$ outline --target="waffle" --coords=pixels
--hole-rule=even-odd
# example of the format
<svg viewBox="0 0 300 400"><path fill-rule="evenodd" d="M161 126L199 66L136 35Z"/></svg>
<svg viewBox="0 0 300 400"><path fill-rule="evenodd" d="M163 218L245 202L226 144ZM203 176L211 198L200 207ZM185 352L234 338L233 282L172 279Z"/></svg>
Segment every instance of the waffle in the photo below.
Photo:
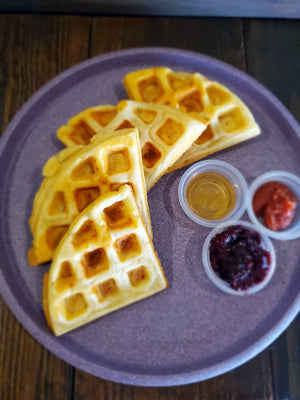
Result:
<svg viewBox="0 0 300 400"><path fill-rule="evenodd" d="M121 184L127 183L132 187L150 236L152 238L152 231L147 199L146 189L141 158L141 154L137 128L119 131L120 135L101 142L84 146L78 145L65 149L53 157L49 159L44 168L43 173L45 177L35 198L31 217L29 222L33 238L33 246L28 253L29 265L35 265L50 261L57 246L62 237L66 232L73 219L98 197L107 192L118 190Z"/></svg>
<svg viewBox="0 0 300 400"><path fill-rule="evenodd" d="M159 105L123 100L116 106L107 105L90 108L82 112L69 120L67 125L60 128L57 133L58 137L67 147L75 143L82 144L87 144L92 140L93 142L104 139L112 135L113 130L117 135L119 129L131 127L135 127L139 128L142 156L147 190L149 190L157 181L193 143L195 139L199 137L206 127L207 123L200 118L196 119L180 111L165 105Z"/></svg>
<svg viewBox="0 0 300 400"><path fill-rule="evenodd" d="M207 128L193 144L173 165L168 171L175 170L218 151L256 136L260 134L260 129L248 107L233 93L229 89L217 82L209 80L199 73L191 74L183 72L175 72L168 68L157 68L134 71L125 76L123 82L130 99L141 102L149 102L159 104L168 104L173 107L181 110L196 118L200 116L209 122Z"/></svg>
<svg viewBox="0 0 300 400"><path fill-rule="evenodd" d="M61 335L73 329L121 308L152 295L166 288L168 284L157 256L140 214L131 188L127 185L122 185L119 190L102 195L73 221L68 232L61 241L55 253L49 272L45 274L44 283L43 300L45 313L48 324L56 335ZM92 236L86 232L93 232Z"/></svg>

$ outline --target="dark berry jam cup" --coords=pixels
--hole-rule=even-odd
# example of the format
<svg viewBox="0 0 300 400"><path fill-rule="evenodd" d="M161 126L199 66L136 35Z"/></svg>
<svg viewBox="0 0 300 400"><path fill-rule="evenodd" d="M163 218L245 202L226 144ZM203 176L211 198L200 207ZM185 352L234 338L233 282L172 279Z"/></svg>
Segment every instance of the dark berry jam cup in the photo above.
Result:
<svg viewBox="0 0 300 400"><path fill-rule="evenodd" d="M258 176L252 183L249 188L247 206L247 210L250 220L260 229L262 233L274 239L281 240L292 240L300 237L300 178L294 174L284 171L271 171ZM253 209L253 198L258 189L269 182L280 182L289 188L297 199L298 203L296 209L295 214L291 223L286 229L274 231L266 227L261 219L256 216Z"/></svg>
<svg viewBox="0 0 300 400"><path fill-rule="evenodd" d="M206 273L208 277L215 286L226 293L236 295L248 295L256 293L263 289L270 281L275 270L276 262L276 258L274 248L270 239L265 235L262 232L257 226L247 222L238 220L236 221L230 221L219 225L213 229L207 237L204 243L202 255L203 265ZM228 281L221 279L219 275L212 268L210 257L210 247L211 241L217 234L221 233L231 226L241 226L250 229L260 235L262 249L268 252L269 262L268 269L262 281L246 289L237 290L231 287Z"/></svg>

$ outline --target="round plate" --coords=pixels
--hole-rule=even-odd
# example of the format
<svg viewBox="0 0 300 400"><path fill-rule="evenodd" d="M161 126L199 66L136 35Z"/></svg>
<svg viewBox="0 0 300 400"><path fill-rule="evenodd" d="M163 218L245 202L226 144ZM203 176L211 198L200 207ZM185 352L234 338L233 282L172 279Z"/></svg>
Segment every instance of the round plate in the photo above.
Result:
<svg viewBox="0 0 300 400"><path fill-rule="evenodd" d="M57 338L47 328L42 309L42 278L50 265L29 268L26 254L32 240L28 224L34 197L42 180L41 171L46 160L63 147L56 137L56 130L71 117L87 107L103 104L114 104L127 97L121 79L132 70L157 66L164 66L188 72L199 72L226 85L245 101L252 111L262 130L261 136L211 156L217 159L229 162L242 172L249 183L258 175L272 169L284 170L300 175L299 145L299 127L291 115L273 95L250 77L228 65L203 55L181 50L157 48L145 48L120 51L91 59L63 73L37 92L16 115L1 140L0 148L1 226L1 239L0 243L1 263L0 281L2 294L14 314L29 332L45 347L59 357L76 367L102 378L135 385L159 386L177 385L203 380L225 372L245 362L269 345L291 322L300 309L300 295L299 242L274 242L277 258L276 271L271 281L263 291L251 296L230 296L220 291L208 280L202 266L201 255L203 243L210 230L193 223L184 213L179 204L177 193L179 180L185 169L164 176L149 193L149 203L154 235L154 244L170 285L167 290Z"/></svg>

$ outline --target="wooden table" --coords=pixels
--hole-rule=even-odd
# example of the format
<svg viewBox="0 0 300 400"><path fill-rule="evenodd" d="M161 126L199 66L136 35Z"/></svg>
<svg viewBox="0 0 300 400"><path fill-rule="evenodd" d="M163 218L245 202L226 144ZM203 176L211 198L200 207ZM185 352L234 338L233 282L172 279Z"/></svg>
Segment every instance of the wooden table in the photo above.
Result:
<svg viewBox="0 0 300 400"><path fill-rule="evenodd" d="M56 15L2 15L0 19L0 108L1 133L3 132L13 116L34 92L59 73L88 58L123 48L149 46L164 46L192 50L218 58L246 72L269 88L286 106L300 122L300 26L298 20L219 18L103 17ZM268 348L248 363L219 377L198 383L170 388L143 388L113 383L94 377L67 364L49 352L26 332L1 298L0 306L0 399L85 399L120 399L124 400L193 399L241 399L245 400L276 399L300 400L300 317Z"/></svg>

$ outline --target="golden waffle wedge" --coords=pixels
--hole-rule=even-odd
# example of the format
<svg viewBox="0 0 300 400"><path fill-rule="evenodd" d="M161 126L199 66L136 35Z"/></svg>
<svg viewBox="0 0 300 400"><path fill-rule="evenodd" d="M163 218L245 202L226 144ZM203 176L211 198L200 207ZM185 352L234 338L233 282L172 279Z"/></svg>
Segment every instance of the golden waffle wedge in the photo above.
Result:
<svg viewBox="0 0 300 400"><path fill-rule="evenodd" d="M45 177L39 190L35 197L32 214L29 222L33 238L33 247L29 250L28 255L30 265L37 265L51 260L55 249L62 237L66 232L73 219L91 203L104 193L117 190L122 184L126 183L132 187L135 194L150 237L152 237L152 231L147 199L145 181L142 164L140 146L137 129L126 129L119 132L119 136L86 146L73 146L62 151L48 160L43 171Z"/></svg>
<svg viewBox="0 0 300 400"><path fill-rule="evenodd" d="M260 129L248 107L233 93L229 89L217 82L211 81L199 73L191 74L183 72L175 72L168 68L162 67L135 71L126 75L123 81L128 95L132 100L162 104L168 104L173 107L181 110L195 117L201 116L209 122L207 128L193 144L173 165L169 170L175 170L213 153L256 136L260 133Z"/></svg>
<svg viewBox="0 0 300 400"><path fill-rule="evenodd" d="M196 119L176 109L163 105L149 104L125 100L119 103L117 107L111 106L100 106L91 108L86 110L69 120L67 126L62 126L58 131L57 136L67 146L76 143L80 143L87 144L90 140L94 142L96 141L103 140L112 135L112 131L118 134L119 129L131 127L139 128L142 156L147 190L149 190L156 182L192 144L201 134L206 127L207 123L200 118Z"/></svg>
<svg viewBox="0 0 300 400"><path fill-rule="evenodd" d="M60 335L116 310L152 295L166 288L168 284L150 238L144 225L131 188L127 185L122 185L118 192L111 192L101 196L75 219L56 250L49 272L45 277L44 284L43 301L46 318L50 327L56 335ZM84 235L87 225L92 226L94 234L92 238Z"/></svg>

